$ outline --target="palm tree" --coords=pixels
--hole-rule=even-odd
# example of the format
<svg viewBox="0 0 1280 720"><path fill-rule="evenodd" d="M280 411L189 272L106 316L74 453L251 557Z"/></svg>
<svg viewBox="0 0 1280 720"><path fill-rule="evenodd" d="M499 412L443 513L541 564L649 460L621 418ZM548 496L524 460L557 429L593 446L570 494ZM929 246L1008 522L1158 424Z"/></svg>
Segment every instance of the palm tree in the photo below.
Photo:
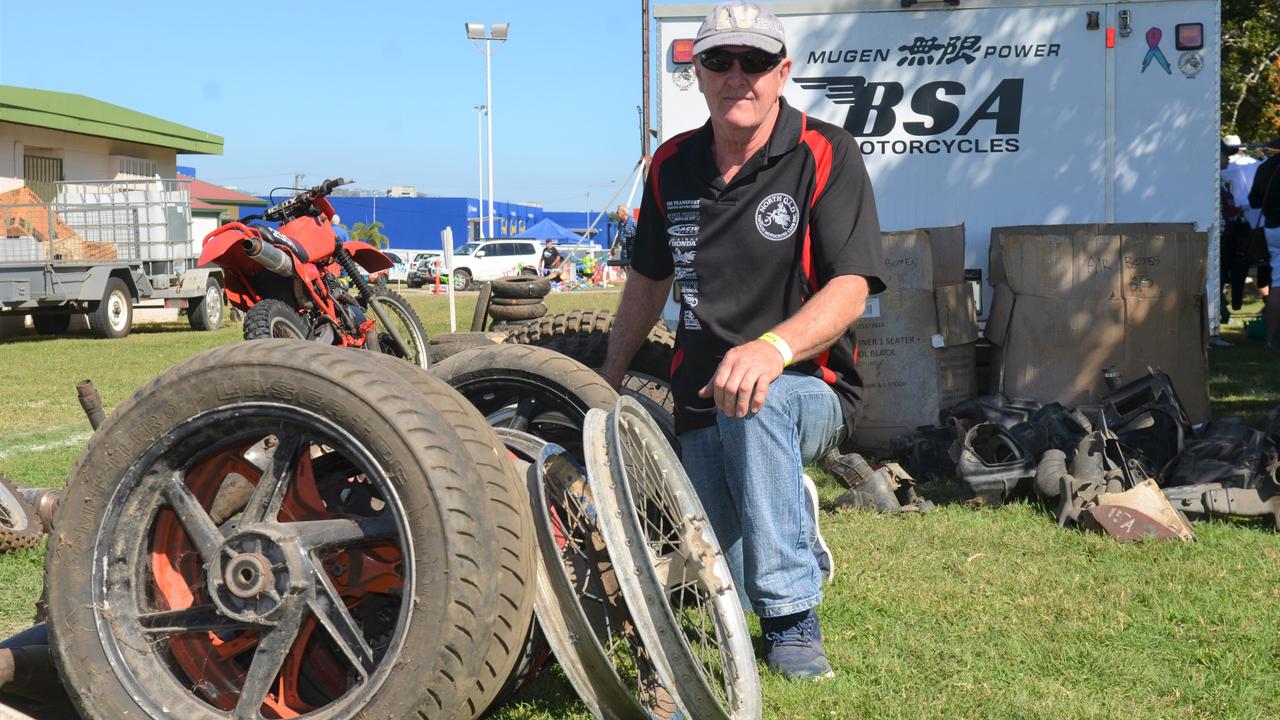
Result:
<svg viewBox="0 0 1280 720"><path fill-rule="evenodd" d="M380 231L383 227L383 223L379 221L374 221L370 223L357 222L351 227L350 234L353 240L361 240L379 248L383 248L389 246L389 239Z"/></svg>

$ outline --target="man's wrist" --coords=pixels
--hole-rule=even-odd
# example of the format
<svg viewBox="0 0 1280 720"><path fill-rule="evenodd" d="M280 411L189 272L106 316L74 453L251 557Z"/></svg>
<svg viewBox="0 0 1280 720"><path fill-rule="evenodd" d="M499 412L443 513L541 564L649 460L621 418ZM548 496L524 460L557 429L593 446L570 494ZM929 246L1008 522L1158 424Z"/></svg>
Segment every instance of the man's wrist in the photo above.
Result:
<svg viewBox="0 0 1280 720"><path fill-rule="evenodd" d="M776 351L781 355L784 367L790 366L794 358L794 354L791 348L785 339L773 332L766 332L758 338L773 346Z"/></svg>

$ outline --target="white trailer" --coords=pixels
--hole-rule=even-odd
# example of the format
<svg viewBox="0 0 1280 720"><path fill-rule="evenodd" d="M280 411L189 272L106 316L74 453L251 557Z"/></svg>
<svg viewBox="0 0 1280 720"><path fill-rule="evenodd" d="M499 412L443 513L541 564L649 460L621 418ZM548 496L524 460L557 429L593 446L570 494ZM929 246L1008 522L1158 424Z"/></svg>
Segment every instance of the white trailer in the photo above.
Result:
<svg viewBox="0 0 1280 720"><path fill-rule="evenodd" d="M1215 0L1130 0L1126 2L1089 2L1085 0L830 0L770 4L783 22L794 67L784 96L794 107L845 128L857 139L874 185L881 226L886 230L966 224L966 267L985 276L991 227L1031 224L1143 222L1192 222L1211 236L1209 315L1216 330L1218 293L1217 262L1220 32L1219 3ZM685 53L712 4L657 5L657 74L659 127L662 140L706 122L707 110Z"/></svg>

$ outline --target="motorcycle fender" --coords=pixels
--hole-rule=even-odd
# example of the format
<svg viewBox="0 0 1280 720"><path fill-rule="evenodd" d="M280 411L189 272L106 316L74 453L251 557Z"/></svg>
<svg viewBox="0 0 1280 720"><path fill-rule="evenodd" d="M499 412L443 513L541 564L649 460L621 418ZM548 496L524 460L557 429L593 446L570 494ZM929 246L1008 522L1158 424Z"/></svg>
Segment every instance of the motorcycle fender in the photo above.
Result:
<svg viewBox="0 0 1280 720"><path fill-rule="evenodd" d="M221 226L210 233L204 238L202 251L198 261L198 266L203 267L214 265L233 270L238 270L249 275L262 268L245 256L240 244L242 240L259 236L257 231L239 222L232 222Z"/></svg>
<svg viewBox="0 0 1280 720"><path fill-rule="evenodd" d="M383 253L371 244L356 240L343 242L344 249L354 258L357 263L371 273L393 267L394 263Z"/></svg>

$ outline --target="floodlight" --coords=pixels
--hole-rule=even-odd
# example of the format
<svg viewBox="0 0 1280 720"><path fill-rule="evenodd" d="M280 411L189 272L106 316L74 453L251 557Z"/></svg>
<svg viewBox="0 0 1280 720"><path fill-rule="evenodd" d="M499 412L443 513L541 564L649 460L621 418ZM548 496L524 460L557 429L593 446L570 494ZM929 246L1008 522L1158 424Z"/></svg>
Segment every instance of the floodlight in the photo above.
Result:
<svg viewBox="0 0 1280 720"><path fill-rule="evenodd" d="M468 38L473 40L484 39L485 35L485 26L480 23L475 23L467 22L465 25Z"/></svg>
<svg viewBox="0 0 1280 720"><path fill-rule="evenodd" d="M504 40L508 39L509 23L495 23L491 26L492 38L496 40Z"/></svg>

